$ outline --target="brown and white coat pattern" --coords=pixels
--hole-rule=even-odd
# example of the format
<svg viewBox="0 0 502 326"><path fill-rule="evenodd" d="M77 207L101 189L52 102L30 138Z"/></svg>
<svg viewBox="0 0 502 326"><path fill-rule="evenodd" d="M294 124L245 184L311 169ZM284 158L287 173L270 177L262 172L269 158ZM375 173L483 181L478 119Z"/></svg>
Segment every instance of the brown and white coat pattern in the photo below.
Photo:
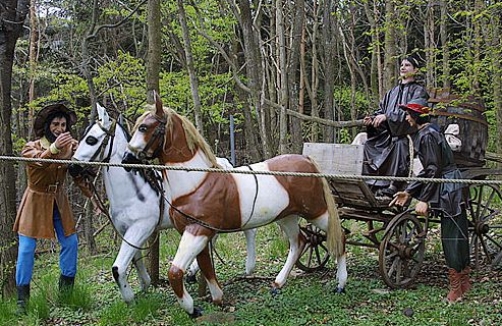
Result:
<svg viewBox="0 0 502 326"><path fill-rule="evenodd" d="M299 231L298 220L302 217L328 233L328 246L338 262L338 289L344 289L347 276L345 258L344 237L334 202L325 178L275 175L168 170L167 174L169 190L172 197L171 215L175 226L182 235L178 249L169 272L170 282L181 306L191 315L197 315L197 310L193 305L193 300L183 286L182 278L186 269L193 259L197 257L201 270L208 281L210 291L215 303L221 303L223 293L218 283L210 260L207 244L217 231L225 230L230 232L257 227L276 221L289 238L290 249L286 263L274 282L274 287L281 288L305 245L305 239ZM129 143L129 155L136 157L158 157L160 161L169 166L180 166L194 168L209 168L217 166L209 147L196 131L194 126L185 118L164 107L157 97L156 112L147 113L138 119L133 136ZM318 173L317 165L310 158L300 155L282 155L266 161L239 168L243 170ZM153 139L158 126L166 128L164 138Z"/></svg>

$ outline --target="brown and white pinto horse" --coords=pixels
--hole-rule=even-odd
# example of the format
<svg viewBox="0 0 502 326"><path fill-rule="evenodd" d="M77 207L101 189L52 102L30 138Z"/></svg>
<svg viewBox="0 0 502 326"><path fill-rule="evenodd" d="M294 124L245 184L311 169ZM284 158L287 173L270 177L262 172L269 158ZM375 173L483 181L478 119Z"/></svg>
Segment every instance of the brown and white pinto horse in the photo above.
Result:
<svg viewBox="0 0 502 326"><path fill-rule="evenodd" d="M327 246L331 256L337 259L338 292L342 292L347 279L345 249L345 240L334 199L325 178L287 175L287 172L320 173L317 164L310 158L300 155L281 155L268 160L237 169L243 170L285 172L274 174L225 173L201 171L168 170L167 174L171 203L170 214L176 229L182 234L178 249L169 271L169 280L179 303L191 317L200 316L200 310L194 307L193 300L184 287L183 276L190 263L196 258L207 282L214 303L221 304L223 293L215 274L208 247L209 240L218 232L234 232L262 226L276 221L288 237L290 246L287 261L273 283L273 288L281 288L305 246L307 240L300 232L298 223L301 216L327 233ZM215 158L208 145L188 119L163 106L157 95L155 111L144 113L136 122L133 136L128 145L128 153L124 158L123 163L134 163L141 159L157 158L163 163L170 166L205 169L218 167Z"/></svg>

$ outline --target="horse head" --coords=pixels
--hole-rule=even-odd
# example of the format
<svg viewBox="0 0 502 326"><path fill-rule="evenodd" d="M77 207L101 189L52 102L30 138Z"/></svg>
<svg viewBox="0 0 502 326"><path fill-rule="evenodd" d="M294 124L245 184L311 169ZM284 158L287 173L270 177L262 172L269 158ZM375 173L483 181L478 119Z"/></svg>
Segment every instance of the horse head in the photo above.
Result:
<svg viewBox="0 0 502 326"><path fill-rule="evenodd" d="M74 162L68 166L70 175L74 176L82 175L90 170L90 166L88 164L85 169L82 165L76 162L108 161L109 161L111 154L112 144L109 140L114 138L115 127L115 123L109 116L105 108L98 104L97 105L98 119L87 127L77 149L72 158Z"/></svg>
<svg viewBox="0 0 502 326"><path fill-rule="evenodd" d="M210 147L194 125L189 119L168 108L164 108L158 95L156 93L155 98L155 105L153 110L144 114L138 118L133 135L128 146L128 151L123 159L123 163L136 163L146 160L157 158L164 164L175 164L193 161L194 157L198 155L200 164L209 167L217 167L216 157Z"/></svg>
<svg viewBox="0 0 502 326"><path fill-rule="evenodd" d="M131 164L137 164L142 162L145 160L151 160L160 156L164 146L166 126L167 121L162 102L157 93L155 93L155 110L144 114L140 117L138 119L135 126L133 135L129 143L128 148L123 158L122 163Z"/></svg>

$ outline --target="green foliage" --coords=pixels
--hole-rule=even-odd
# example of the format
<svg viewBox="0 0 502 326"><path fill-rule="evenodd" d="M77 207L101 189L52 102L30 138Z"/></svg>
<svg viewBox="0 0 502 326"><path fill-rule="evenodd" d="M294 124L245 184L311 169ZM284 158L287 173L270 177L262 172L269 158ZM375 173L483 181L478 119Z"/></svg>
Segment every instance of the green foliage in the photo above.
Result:
<svg viewBox="0 0 502 326"><path fill-rule="evenodd" d="M342 116L338 118L343 121L351 120L350 111L353 102L357 115L364 115L372 113L375 109L370 107L370 100L367 95L361 91L357 91L353 96L351 90L348 86L346 87L339 87L335 88L334 93L335 105L338 109L339 112L342 112Z"/></svg>
<svg viewBox="0 0 502 326"><path fill-rule="evenodd" d="M20 153L25 144L26 144L27 140L23 138L18 137L18 135L17 134L13 134L12 138L13 142L13 152L16 153Z"/></svg>
<svg viewBox="0 0 502 326"><path fill-rule="evenodd" d="M497 129L496 111L494 110L488 110L483 114L486 116L488 124L488 138L487 151L493 152L497 152L496 143L497 139L498 127ZM486 103L487 107L492 107L493 109L493 103Z"/></svg>
<svg viewBox="0 0 502 326"><path fill-rule="evenodd" d="M236 126L243 121L242 105L236 100L237 96L235 93L233 82L229 74L215 74L199 77L199 94L205 130L229 130L229 114L233 114ZM172 72L170 73L162 73L160 83L161 95L164 105L171 108L177 112L192 118L193 122L193 102L189 78L188 74L181 72ZM214 139L208 139L208 143L213 143Z"/></svg>
<svg viewBox="0 0 502 326"><path fill-rule="evenodd" d="M348 144L350 144L352 141L352 134L351 134L349 129L345 128L343 128L339 130L337 134L337 143Z"/></svg>
<svg viewBox="0 0 502 326"><path fill-rule="evenodd" d="M0 300L0 326L9 326L14 325L17 318L15 311L16 304L14 299L9 299L11 300Z"/></svg>
<svg viewBox="0 0 502 326"><path fill-rule="evenodd" d="M145 87L146 73L145 63L140 59L134 57L129 53L119 51L116 58L99 67L97 75L94 80L99 97L104 96L113 99L114 103L120 105L119 109L127 116L132 116L138 114L138 110L146 100L146 89Z"/></svg>
<svg viewBox="0 0 502 326"><path fill-rule="evenodd" d="M234 28L237 23L233 15L222 15L222 6L220 2L216 1L205 1L196 3L197 7L193 7L193 3L184 2L184 6L190 37L192 55L195 62L194 64L197 71L202 75L206 74L221 73L215 70L221 65L214 65L221 59L219 53L207 38L197 31L204 31L211 40L225 47L232 43L235 37ZM164 24L162 34L167 36L172 35L182 44L184 43L181 28L178 17L178 6L176 2L166 1L162 3L162 13L163 17L168 17L168 24ZM163 62L179 61L177 49L173 49L171 53L163 53ZM178 68L182 68L185 64L182 58ZM222 64L221 68L226 70L226 64ZM164 42L168 43L171 41L167 40Z"/></svg>

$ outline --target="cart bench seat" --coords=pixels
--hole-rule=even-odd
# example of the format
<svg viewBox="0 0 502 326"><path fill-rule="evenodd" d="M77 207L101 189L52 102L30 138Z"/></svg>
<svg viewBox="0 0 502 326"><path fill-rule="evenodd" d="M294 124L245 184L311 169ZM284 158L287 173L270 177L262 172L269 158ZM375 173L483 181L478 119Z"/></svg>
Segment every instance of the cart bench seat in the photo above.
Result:
<svg viewBox="0 0 502 326"><path fill-rule="evenodd" d="M302 154L313 158L319 166L322 173L327 174L355 176L361 176L362 172L363 156L363 145L342 144L320 143L304 143ZM375 197L372 191L364 180L353 179L327 178L338 206L344 206L360 208L365 208L371 210L380 210L388 207L389 200Z"/></svg>

